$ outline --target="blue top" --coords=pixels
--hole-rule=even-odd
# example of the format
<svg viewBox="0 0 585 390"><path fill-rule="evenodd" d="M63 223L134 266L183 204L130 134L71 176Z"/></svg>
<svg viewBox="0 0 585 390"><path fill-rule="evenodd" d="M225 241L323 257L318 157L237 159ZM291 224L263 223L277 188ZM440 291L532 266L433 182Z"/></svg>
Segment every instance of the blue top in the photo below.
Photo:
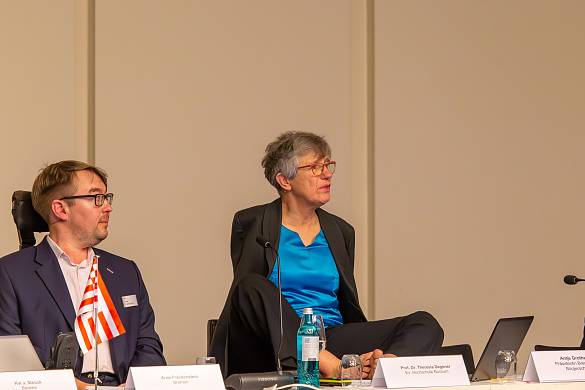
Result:
<svg viewBox="0 0 585 390"><path fill-rule="evenodd" d="M281 225L280 245L278 249L280 258L282 259L281 272L282 291L283 295L301 318L303 308L312 307L314 314L322 314L325 326L342 324L343 320L338 308L339 304L336 293L339 289L339 273L327 241L321 230L312 244L305 246L297 233ZM278 286L278 269L276 263L270 276L271 281Z"/></svg>

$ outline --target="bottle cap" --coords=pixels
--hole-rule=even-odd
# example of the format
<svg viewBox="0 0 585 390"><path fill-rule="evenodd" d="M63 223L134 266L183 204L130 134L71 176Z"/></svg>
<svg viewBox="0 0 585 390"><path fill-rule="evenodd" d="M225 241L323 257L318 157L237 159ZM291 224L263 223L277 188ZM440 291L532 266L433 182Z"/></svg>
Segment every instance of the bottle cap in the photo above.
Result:
<svg viewBox="0 0 585 390"><path fill-rule="evenodd" d="M303 310L303 314L313 314L313 309L311 308L304 308Z"/></svg>

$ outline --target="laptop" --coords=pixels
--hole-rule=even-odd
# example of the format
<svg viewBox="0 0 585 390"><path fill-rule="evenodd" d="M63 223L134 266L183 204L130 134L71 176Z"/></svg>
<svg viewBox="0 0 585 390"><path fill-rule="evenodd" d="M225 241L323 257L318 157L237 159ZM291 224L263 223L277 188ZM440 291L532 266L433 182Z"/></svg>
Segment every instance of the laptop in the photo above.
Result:
<svg viewBox="0 0 585 390"><path fill-rule="evenodd" d="M525 317L504 318L499 319L478 362L475 370L470 379L471 382L486 380L496 377L495 362L497 354L500 350L513 350L517 354L520 347L532 323L534 316L527 316Z"/></svg>
<svg viewBox="0 0 585 390"><path fill-rule="evenodd" d="M13 336L0 336L0 372L40 371L45 370L32 344L27 335L15 335Z"/></svg>

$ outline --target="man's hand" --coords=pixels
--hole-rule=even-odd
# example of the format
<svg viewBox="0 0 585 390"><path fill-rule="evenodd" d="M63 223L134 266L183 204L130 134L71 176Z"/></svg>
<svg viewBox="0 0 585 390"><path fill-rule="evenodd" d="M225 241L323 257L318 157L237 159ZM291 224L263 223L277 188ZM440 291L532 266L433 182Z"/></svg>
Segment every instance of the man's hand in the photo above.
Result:
<svg viewBox="0 0 585 390"><path fill-rule="evenodd" d="M330 378L338 376L340 373L340 360L335 357L335 356L325 349L319 355L319 371L322 376L326 378Z"/></svg>

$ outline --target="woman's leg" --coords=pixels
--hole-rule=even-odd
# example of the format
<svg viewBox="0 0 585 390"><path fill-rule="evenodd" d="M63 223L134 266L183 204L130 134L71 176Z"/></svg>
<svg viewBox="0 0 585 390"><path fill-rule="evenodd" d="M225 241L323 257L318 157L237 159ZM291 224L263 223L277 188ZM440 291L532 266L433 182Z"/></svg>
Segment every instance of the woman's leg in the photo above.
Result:
<svg viewBox="0 0 585 390"><path fill-rule="evenodd" d="M259 275L249 275L237 283L232 294L230 317L228 325L228 364L227 369L228 375L236 373L275 371L277 367L276 358L281 337L280 330L280 319L279 292L277 287L268 279ZM283 297L282 301L283 309L283 337L280 357L284 368L296 368L296 334L300 324L300 319L288 301Z"/></svg>
<svg viewBox="0 0 585 390"><path fill-rule="evenodd" d="M363 354L379 349L385 354L393 354L397 356L413 356L430 355L439 353L443 340L443 330L434 317L428 313L419 311L407 316L384 320L376 321L344 324L327 328L327 349L340 359L345 354Z"/></svg>

